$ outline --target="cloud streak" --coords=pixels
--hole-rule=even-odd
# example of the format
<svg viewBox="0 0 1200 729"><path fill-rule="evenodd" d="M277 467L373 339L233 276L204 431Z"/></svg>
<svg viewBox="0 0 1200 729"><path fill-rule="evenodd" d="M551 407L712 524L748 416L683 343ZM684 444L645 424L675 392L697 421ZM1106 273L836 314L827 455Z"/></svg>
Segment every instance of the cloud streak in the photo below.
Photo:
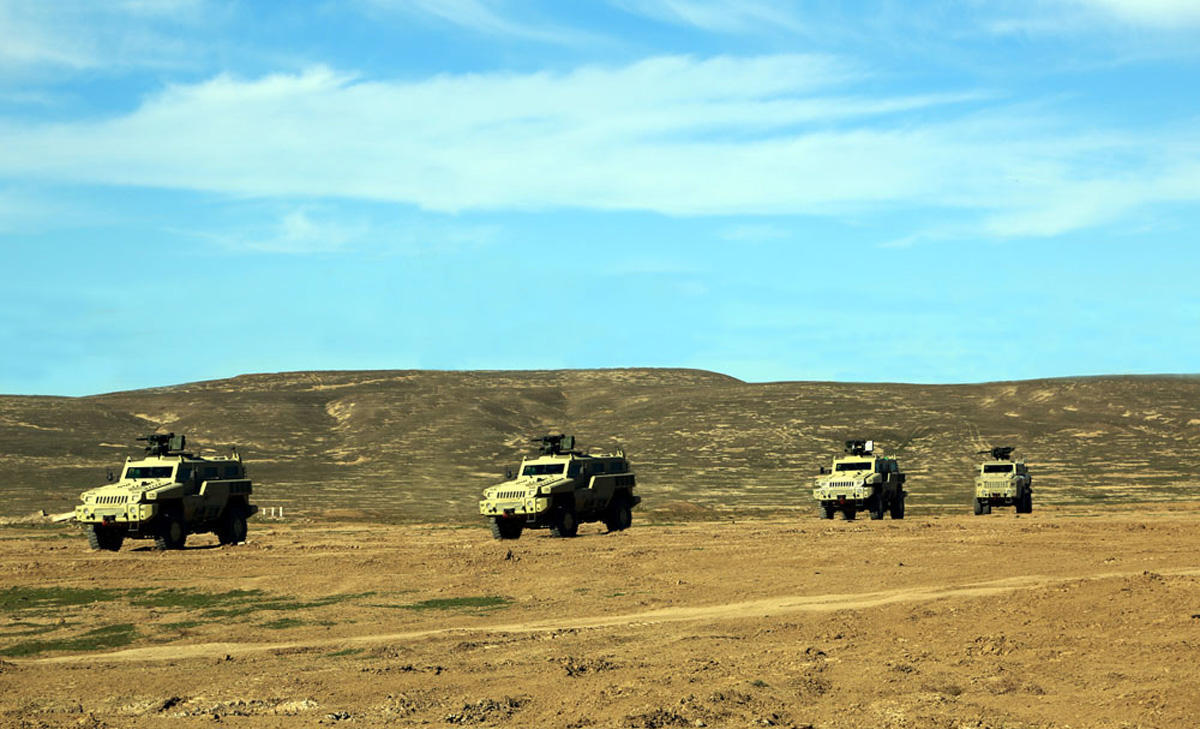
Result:
<svg viewBox="0 0 1200 729"><path fill-rule="evenodd" d="M568 73L442 75L416 82L368 81L322 68L245 80L221 75L202 83L173 85L121 117L63 123L0 124L0 175L13 179L190 189L253 197L357 199L403 203L434 211L576 208L653 211L673 215L784 214L834 215L885 211L902 206L964 210L977 216L978 232L990 235L1053 235L1109 221L1156 202L1196 202L1197 141L1184 134L1069 133L1052 119L1029 119L1029 109L1009 110L979 93L880 96L847 92L869 76L861 68L828 56L774 55L757 57L657 57L622 66L585 66ZM286 230L274 239L284 247L307 244Z"/></svg>

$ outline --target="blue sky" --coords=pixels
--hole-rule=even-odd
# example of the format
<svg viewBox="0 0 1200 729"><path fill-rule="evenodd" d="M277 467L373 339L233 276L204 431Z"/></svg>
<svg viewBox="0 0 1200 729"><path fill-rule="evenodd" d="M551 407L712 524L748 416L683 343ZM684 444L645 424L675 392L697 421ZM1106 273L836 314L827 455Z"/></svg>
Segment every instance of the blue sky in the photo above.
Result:
<svg viewBox="0 0 1200 729"><path fill-rule="evenodd" d="M976 381L1112 373L1197 372L1200 355L1200 5L1190 0L1016 0L1000 3L666 0L570 3L505 0L353 0L304 4L221 0L0 0L0 354L0 392L75 395L269 371L398 368L474 369L681 366L718 370L748 380Z"/></svg>

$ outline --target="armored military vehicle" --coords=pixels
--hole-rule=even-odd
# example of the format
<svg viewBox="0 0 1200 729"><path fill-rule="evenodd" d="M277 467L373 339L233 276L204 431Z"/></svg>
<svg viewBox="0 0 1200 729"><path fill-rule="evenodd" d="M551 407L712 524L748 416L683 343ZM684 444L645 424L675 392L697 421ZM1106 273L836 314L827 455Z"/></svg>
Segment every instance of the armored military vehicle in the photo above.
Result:
<svg viewBox="0 0 1200 729"><path fill-rule="evenodd" d="M113 482L85 491L75 511L75 519L84 525L91 549L118 551L125 538L153 539L158 549L182 549L188 534L213 532L222 544L234 544L246 541L247 521L258 509L249 503L252 488L239 455L199 457L185 450L186 437L170 433L148 435L137 440L147 442L144 458L127 457L119 478Z"/></svg>
<svg viewBox="0 0 1200 729"><path fill-rule="evenodd" d="M632 522L632 508L642 500L635 492L635 477L622 449L610 454L591 455L575 449L574 436L558 434L533 439L539 446L539 455L524 458L517 474L509 480L486 489L479 504L480 513L489 519L493 537L497 539L518 539L525 528L548 528L554 537L574 537L580 523L603 521L610 532L628 529Z"/></svg>
<svg viewBox="0 0 1200 729"><path fill-rule="evenodd" d="M872 519L882 519L885 513L896 519L904 519L906 493L902 487L907 477L900 470L896 458L879 456L874 453L874 442L870 440L847 440L845 444L845 456L834 458L831 469L827 472L823 466L814 483L813 496L819 505L819 516L830 520L838 510L846 520L854 519L858 511L866 510Z"/></svg>
<svg viewBox="0 0 1200 729"><path fill-rule="evenodd" d="M1024 462L1011 460L1014 447L1004 446L978 452L990 455L991 459L980 464L975 480L974 515L990 514L993 506L1015 506L1016 513L1032 513L1032 478Z"/></svg>

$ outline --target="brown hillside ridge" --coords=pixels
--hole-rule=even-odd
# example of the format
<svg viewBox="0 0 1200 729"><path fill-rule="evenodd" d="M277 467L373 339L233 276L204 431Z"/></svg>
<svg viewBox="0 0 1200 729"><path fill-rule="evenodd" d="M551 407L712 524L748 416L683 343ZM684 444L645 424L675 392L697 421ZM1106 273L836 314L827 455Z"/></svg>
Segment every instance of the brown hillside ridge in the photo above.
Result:
<svg viewBox="0 0 1200 729"><path fill-rule="evenodd" d="M260 503L281 506L298 515L317 515L328 509L349 509L386 520L475 522L478 496L531 449L530 438L549 432L575 433L583 449L626 449L646 500L641 510L670 519L756 514L795 508L812 513L811 478L851 438L874 438L884 454L897 456L908 479L910 515L920 516L922 509L969 509L979 445L1016 444L1018 456L1031 466L1037 504L1138 503L1196 498L1200 481L1200 376L1112 376L961 385L868 384L813 382L747 383L716 373L681 368L548 371L362 371L265 374L79 398L0 396L0 514L17 517L42 508L53 514L71 509L82 489L102 483L106 470L138 450L134 438L148 432L184 432L193 447L223 450L235 444L244 457Z"/></svg>

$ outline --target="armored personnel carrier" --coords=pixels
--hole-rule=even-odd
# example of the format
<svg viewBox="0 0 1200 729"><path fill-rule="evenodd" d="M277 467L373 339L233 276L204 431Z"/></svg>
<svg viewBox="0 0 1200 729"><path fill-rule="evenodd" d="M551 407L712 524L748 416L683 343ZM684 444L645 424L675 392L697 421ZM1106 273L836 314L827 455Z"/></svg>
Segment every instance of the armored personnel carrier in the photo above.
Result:
<svg viewBox="0 0 1200 729"><path fill-rule="evenodd" d="M632 508L642 500L635 492L635 477L623 452L591 455L575 449L575 437L558 434L533 439L539 446L539 455L524 458L517 474L509 480L486 489L479 504L480 514L489 519L493 537L497 539L518 539L525 528L548 528L554 537L574 537L580 523L603 521L610 532L628 529L632 522Z"/></svg>
<svg viewBox="0 0 1200 729"><path fill-rule="evenodd" d="M1011 460L1014 447L1004 446L978 452L990 455L991 459L980 464L975 481L974 515L990 514L993 506L1015 506L1016 513L1032 513L1032 478L1024 462Z"/></svg>
<svg viewBox="0 0 1200 729"><path fill-rule="evenodd" d="M819 517L832 520L834 513L840 511L844 519L853 520L859 511L867 511L872 519L882 519L885 513L896 519L904 519L906 491L902 488L907 476L899 470L897 459L875 455L874 442L870 440L847 440L845 444L845 456L834 458L831 469L827 472L823 466L814 483L813 496L819 505Z"/></svg>
<svg viewBox="0 0 1200 729"><path fill-rule="evenodd" d="M170 434L151 434L137 440L147 442L142 458L127 457L118 480L83 492L74 518L84 526L92 549L118 551L126 537L138 539L153 539L159 549L183 549L188 534L214 532L222 545L244 542L247 532L246 520L258 510L248 502L253 488L237 452L230 456L200 457L185 451L185 436Z"/></svg>

